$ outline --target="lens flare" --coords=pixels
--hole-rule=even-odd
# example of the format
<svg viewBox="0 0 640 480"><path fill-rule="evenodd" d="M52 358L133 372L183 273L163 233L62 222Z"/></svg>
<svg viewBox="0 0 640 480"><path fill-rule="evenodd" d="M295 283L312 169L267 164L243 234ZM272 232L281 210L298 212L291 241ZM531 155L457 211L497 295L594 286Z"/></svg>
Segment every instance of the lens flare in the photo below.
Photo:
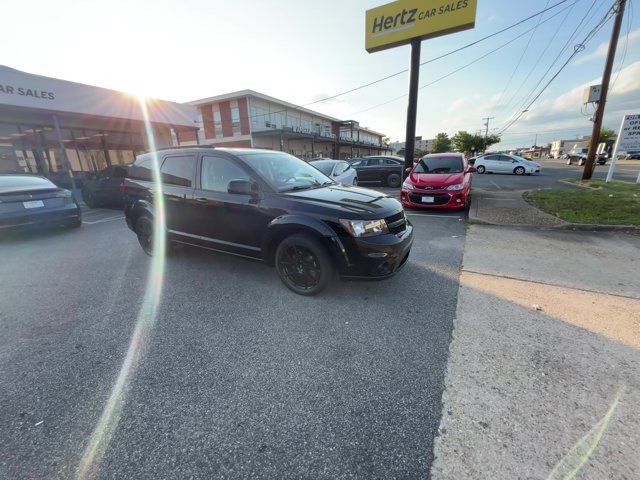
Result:
<svg viewBox="0 0 640 480"><path fill-rule="evenodd" d="M84 452L77 470L77 478L84 479L96 476L99 465L119 422L127 390L135 371L137 364L143 353L145 344L154 325L161 296L164 277L166 244L165 212L161 179L154 134L150 123L145 99L140 96L140 104L145 121L145 129L152 158L153 182L153 229L152 240L153 252L146 289L126 355L99 420L93 431L88 445Z"/></svg>

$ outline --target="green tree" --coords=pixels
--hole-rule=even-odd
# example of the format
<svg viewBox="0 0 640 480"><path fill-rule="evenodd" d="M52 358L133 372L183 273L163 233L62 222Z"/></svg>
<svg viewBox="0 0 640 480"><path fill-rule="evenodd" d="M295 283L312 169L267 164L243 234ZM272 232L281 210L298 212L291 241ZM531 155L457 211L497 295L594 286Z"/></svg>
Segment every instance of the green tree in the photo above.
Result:
<svg viewBox="0 0 640 480"><path fill-rule="evenodd" d="M614 143L617 136L615 130L606 127L602 127L600 131L600 136L599 141L601 142Z"/></svg>
<svg viewBox="0 0 640 480"><path fill-rule="evenodd" d="M490 146L500 142L502 138L498 135L494 134L485 137L482 135L477 135L471 134L466 131L460 131L452 137L452 140L455 150L468 154L474 153L477 154L486 150Z"/></svg>
<svg viewBox="0 0 640 480"><path fill-rule="evenodd" d="M432 153L441 153L450 151L451 149L452 142L447 133L442 132L437 134L432 144Z"/></svg>

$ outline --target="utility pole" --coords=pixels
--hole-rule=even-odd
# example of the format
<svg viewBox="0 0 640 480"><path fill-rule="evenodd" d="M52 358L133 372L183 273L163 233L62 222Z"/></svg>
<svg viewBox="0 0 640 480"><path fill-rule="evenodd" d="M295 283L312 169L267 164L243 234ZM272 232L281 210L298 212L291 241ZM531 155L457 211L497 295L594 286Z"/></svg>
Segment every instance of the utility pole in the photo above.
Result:
<svg viewBox="0 0 640 480"><path fill-rule="evenodd" d="M417 110L418 88L420 63L421 43L421 38L416 38L411 40L410 68L409 79L409 95L407 113L406 135L405 140L405 161L403 170L401 176L401 180L406 177L406 169L414 167L413 161L415 150L415 138Z"/></svg>
<svg viewBox="0 0 640 480"><path fill-rule="evenodd" d="M483 120L485 120L485 124L484 122L485 128L485 136L484 134L485 139L486 139L488 135L489 125L490 120L494 119L496 117L484 117Z"/></svg>
<svg viewBox="0 0 640 480"><path fill-rule="evenodd" d="M582 180L589 180L592 176L596 153L598 145L605 107L612 69L615 57L620 30L626 4L626 0L617 0L616 15L613 27L602 79L601 95L599 100L597 109L594 116L594 123L586 163L583 171Z"/></svg>

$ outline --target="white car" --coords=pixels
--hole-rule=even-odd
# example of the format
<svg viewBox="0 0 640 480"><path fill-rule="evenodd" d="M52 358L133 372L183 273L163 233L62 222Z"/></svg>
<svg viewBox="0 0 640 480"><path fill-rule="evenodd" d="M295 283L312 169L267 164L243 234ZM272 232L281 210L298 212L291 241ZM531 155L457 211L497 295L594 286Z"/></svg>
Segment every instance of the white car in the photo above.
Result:
<svg viewBox="0 0 640 480"><path fill-rule="evenodd" d="M489 154L480 156L476 158L474 165L476 169L477 173L481 174L489 172L494 173L509 173L518 175L540 173L542 169L540 164L515 155L499 153L501 154Z"/></svg>
<svg viewBox="0 0 640 480"><path fill-rule="evenodd" d="M345 185L357 185L358 182L356 170L347 162L342 160L326 159L314 159L309 162L312 166L316 168L336 182Z"/></svg>

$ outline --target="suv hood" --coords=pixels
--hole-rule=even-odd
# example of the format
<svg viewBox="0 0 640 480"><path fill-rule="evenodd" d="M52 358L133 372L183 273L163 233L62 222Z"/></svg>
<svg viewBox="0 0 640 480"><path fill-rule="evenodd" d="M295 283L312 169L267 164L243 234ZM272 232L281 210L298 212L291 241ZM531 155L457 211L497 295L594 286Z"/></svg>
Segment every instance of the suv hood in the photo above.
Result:
<svg viewBox="0 0 640 480"><path fill-rule="evenodd" d="M353 218L358 215L365 219L382 218L395 214L403 210L399 201L384 194L370 189L348 186L332 185L330 186L282 193L287 199L331 209L336 211L336 216L342 215L342 218Z"/></svg>
<svg viewBox="0 0 640 480"><path fill-rule="evenodd" d="M447 186L464 182L464 173L460 173L439 174L411 173L408 178L409 182L415 185L422 186Z"/></svg>

